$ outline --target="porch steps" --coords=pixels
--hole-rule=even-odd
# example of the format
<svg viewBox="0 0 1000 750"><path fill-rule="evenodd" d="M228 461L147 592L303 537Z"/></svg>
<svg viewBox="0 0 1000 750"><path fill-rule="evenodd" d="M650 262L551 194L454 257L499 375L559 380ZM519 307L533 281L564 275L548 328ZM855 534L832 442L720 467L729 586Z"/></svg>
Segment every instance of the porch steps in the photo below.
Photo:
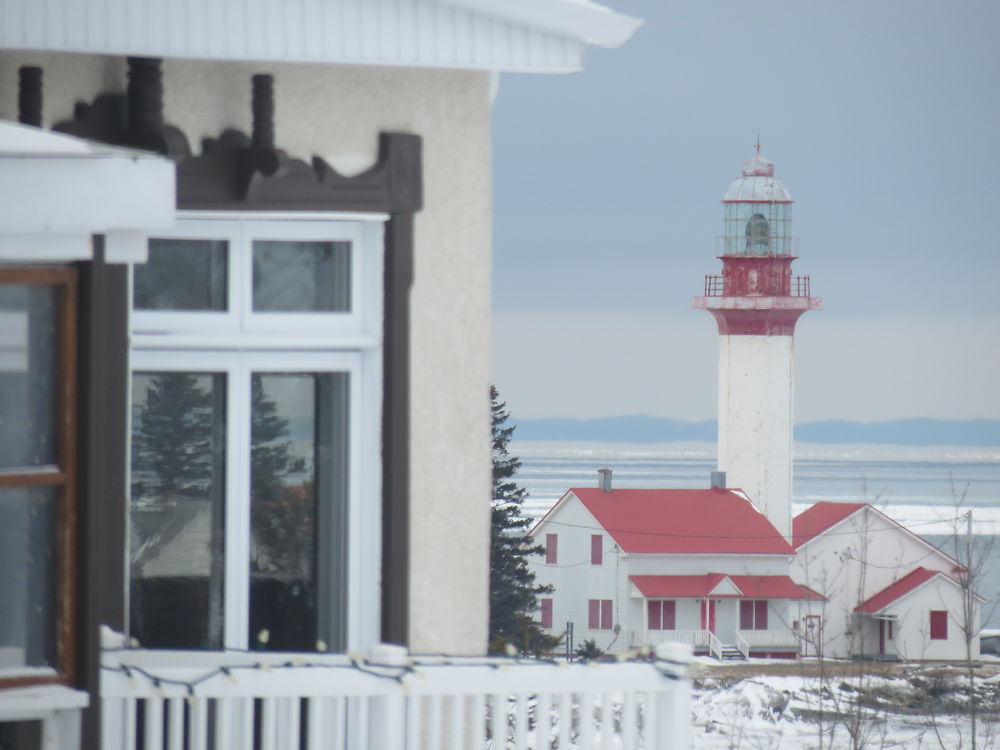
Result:
<svg viewBox="0 0 1000 750"><path fill-rule="evenodd" d="M745 660L743 653L735 646L723 644L721 647L719 657L721 661L741 661Z"/></svg>

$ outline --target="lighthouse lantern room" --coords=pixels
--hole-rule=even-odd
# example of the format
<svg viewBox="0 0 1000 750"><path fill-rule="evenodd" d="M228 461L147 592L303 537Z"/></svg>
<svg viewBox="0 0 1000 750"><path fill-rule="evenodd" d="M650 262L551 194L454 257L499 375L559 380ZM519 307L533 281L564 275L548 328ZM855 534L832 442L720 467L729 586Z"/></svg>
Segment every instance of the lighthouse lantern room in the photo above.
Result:
<svg viewBox="0 0 1000 750"><path fill-rule="evenodd" d="M718 440L718 468L726 473L728 486L744 490L778 530L789 540L791 535L793 412L793 338L796 321L806 310L821 308L821 300L811 297L808 276L792 276L792 263L798 255L797 239L791 235L792 198L783 183L774 176L774 164L760 156L759 142L755 156L746 162L740 175L731 183L723 200L724 235L717 240L717 255L722 262L722 274L705 276L704 296L694 298L694 307L708 310L716 319L720 336Z"/></svg>

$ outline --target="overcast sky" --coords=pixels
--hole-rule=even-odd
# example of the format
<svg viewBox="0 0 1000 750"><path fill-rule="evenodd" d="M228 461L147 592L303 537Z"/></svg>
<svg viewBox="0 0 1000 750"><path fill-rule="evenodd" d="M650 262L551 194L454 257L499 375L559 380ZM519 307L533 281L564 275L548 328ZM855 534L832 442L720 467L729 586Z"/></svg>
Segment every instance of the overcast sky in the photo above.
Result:
<svg viewBox="0 0 1000 750"><path fill-rule="evenodd" d="M605 0L606 4L647 22L623 49L589 51L584 72L570 76L503 75L494 109L494 379L516 417L647 414L694 420L715 418L718 334L709 313L689 309L707 273L719 273L714 238L722 233L720 199L760 135L763 151L795 200L793 231L801 240L794 273L808 275L825 308L802 317L796 333L796 420L1000 417L1000 6L996 0L843 0L834 4L793 0L721 1Z"/></svg>

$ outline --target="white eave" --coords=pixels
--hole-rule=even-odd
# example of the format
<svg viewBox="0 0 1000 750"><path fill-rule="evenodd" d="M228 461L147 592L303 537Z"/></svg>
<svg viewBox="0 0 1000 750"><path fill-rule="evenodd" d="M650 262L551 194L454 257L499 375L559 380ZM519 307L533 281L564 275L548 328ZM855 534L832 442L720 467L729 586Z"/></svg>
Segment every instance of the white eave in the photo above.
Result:
<svg viewBox="0 0 1000 750"><path fill-rule="evenodd" d="M175 219L175 167L170 160L150 153L108 146L7 121L0 121L0 250L0 261L31 262L85 260L92 256L91 235L104 234L107 259L120 262L144 260L146 233L172 227Z"/></svg>
<svg viewBox="0 0 1000 750"><path fill-rule="evenodd" d="M42 3L37 0L3 0L0 4L0 48L100 54L272 62L300 62L471 69L505 72L561 73L579 70L587 46L621 46L642 22L585 0L299 0L293 3L270 0L200 0L191 3L174 0L60 0Z"/></svg>

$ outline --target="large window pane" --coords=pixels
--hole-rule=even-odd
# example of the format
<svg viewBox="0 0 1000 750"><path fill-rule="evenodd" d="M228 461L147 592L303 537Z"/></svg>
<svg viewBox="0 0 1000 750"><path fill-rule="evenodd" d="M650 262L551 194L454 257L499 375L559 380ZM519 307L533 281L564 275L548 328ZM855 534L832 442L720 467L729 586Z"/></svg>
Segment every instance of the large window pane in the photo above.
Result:
<svg viewBox="0 0 1000 750"><path fill-rule="evenodd" d="M146 647L181 648L217 648L222 646L223 622L225 387L224 375L175 372L138 372L133 374L131 505L131 571L130 634Z"/></svg>
<svg viewBox="0 0 1000 750"><path fill-rule="evenodd" d="M53 465L57 462L56 435L56 379L58 375L57 350L57 321L58 305L57 290L53 286L36 284L0 284L0 469Z"/></svg>
<svg viewBox="0 0 1000 750"><path fill-rule="evenodd" d="M351 244L346 241L253 241L253 310L259 312L348 312L351 308L350 288Z"/></svg>
<svg viewBox="0 0 1000 750"><path fill-rule="evenodd" d="M345 608L348 375L344 373L306 373L274 374L255 373L252 377L251 473L250 648L303 651L345 648L344 613Z"/></svg>
<svg viewBox="0 0 1000 750"><path fill-rule="evenodd" d="M134 307L139 310L186 311L223 311L227 309L227 285L228 243L223 240L157 239L149 240L149 255L147 263L135 266L134 290Z"/></svg>
<svg viewBox="0 0 1000 750"><path fill-rule="evenodd" d="M57 667L56 621L56 549L57 489L42 487L0 488L0 678L6 671L23 672L25 667Z"/></svg>

